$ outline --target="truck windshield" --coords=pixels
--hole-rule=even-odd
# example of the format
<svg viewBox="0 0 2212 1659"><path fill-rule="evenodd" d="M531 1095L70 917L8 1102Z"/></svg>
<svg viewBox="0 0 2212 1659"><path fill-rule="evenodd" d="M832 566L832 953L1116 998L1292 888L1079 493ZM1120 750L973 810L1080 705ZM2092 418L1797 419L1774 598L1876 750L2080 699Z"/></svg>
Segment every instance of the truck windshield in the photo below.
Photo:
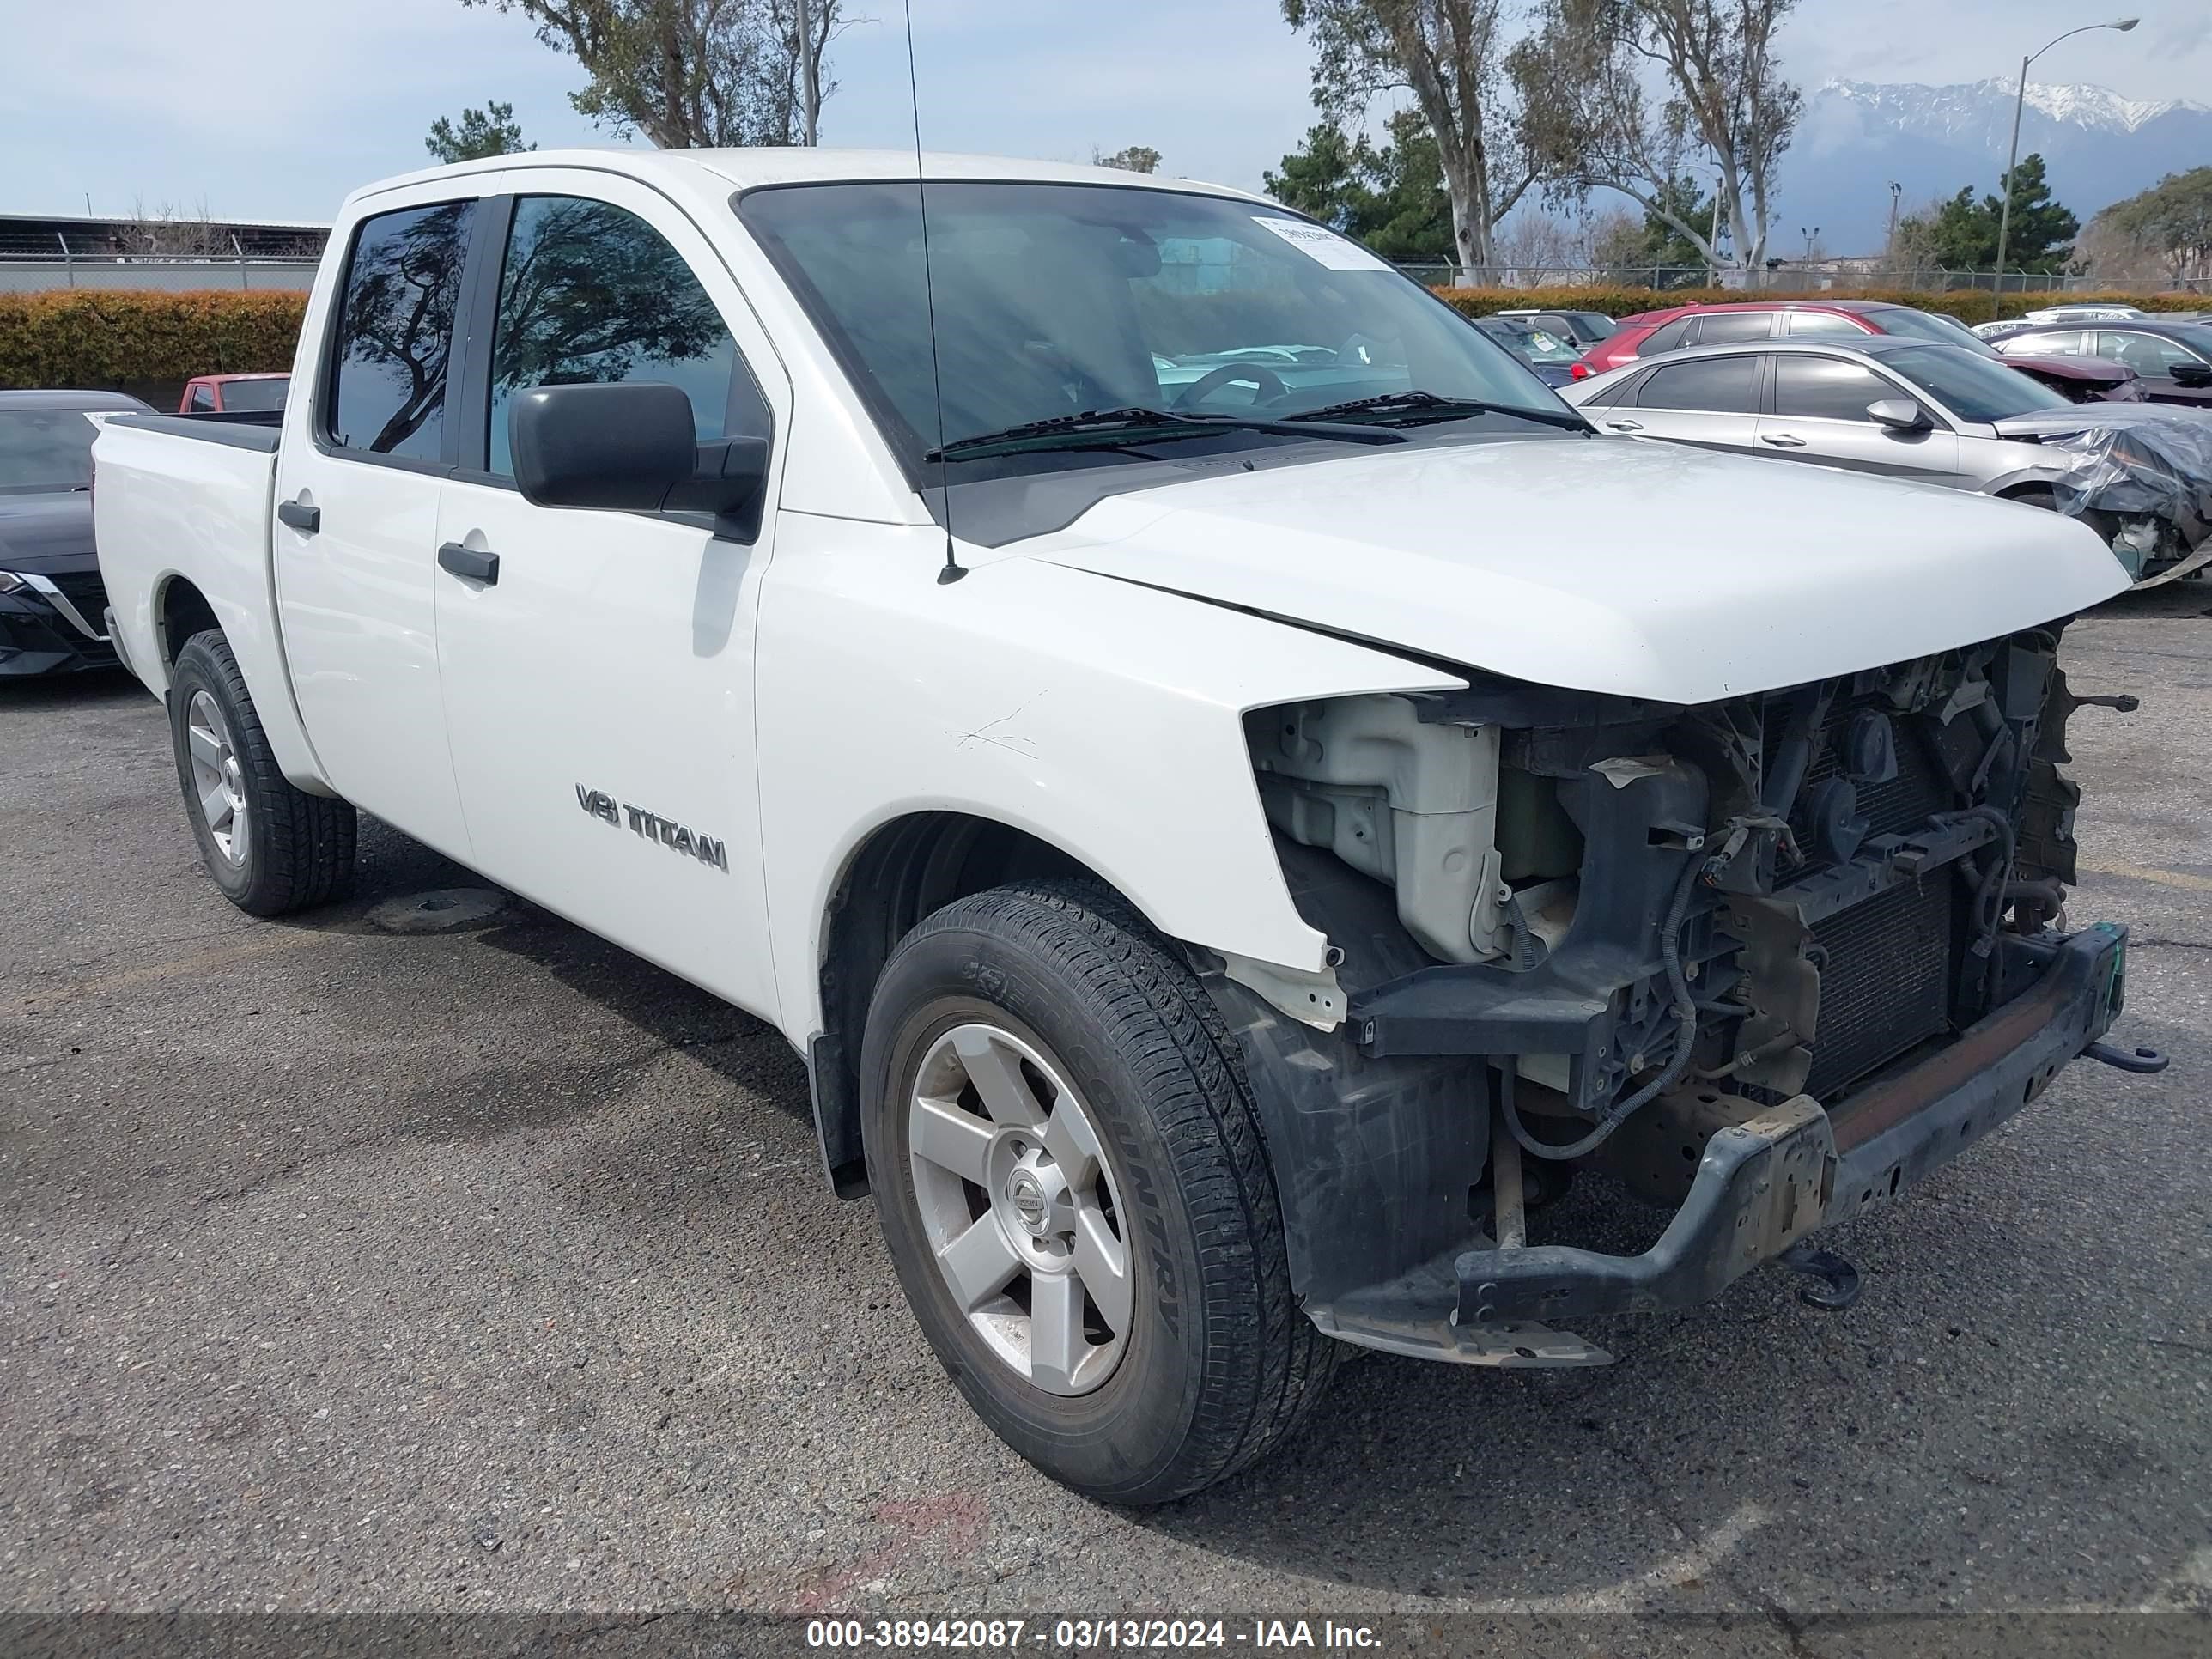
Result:
<svg viewBox="0 0 2212 1659"><path fill-rule="evenodd" d="M58 409L0 412L0 495L65 492L89 488L92 477L92 447L97 431L81 410Z"/></svg>
<svg viewBox="0 0 2212 1659"><path fill-rule="evenodd" d="M1567 411L1523 364L1364 247L1267 204L1146 187L950 180L927 183L929 291L925 291L920 193L913 181L756 188L740 198L739 211L832 346L913 478L941 445L956 463L997 473L1072 463L1067 453L958 451L962 441L1091 411L1158 410L1277 421L1358 400L1416 392L1474 408L1439 423L1430 404L1419 424L1486 427L1522 436L1539 428L1509 411L1530 409L1553 424ZM1224 427L1217 442L1249 445L1301 442L1293 433ZM1134 447L1080 458L1087 465L1146 459Z"/></svg>

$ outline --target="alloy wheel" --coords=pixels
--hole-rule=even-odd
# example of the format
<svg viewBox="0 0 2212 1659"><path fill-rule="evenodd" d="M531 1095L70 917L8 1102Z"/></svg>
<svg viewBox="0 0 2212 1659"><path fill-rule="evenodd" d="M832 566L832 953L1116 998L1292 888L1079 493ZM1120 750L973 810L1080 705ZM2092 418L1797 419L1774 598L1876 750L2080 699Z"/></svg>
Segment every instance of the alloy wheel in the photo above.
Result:
<svg viewBox="0 0 2212 1659"><path fill-rule="evenodd" d="M196 691L187 709L186 738L198 809L217 850L232 866L244 866L251 849L251 823L240 765L222 709L209 692Z"/></svg>
<svg viewBox="0 0 2212 1659"><path fill-rule="evenodd" d="M1088 1394L1108 1381L1124 1352L1133 1316L1134 1291L1124 1214L1103 1146L1079 1096L1055 1064L1032 1044L993 1024L971 1021L939 1036L921 1061L908 1108L909 1161L925 1237L946 1286L971 1325L998 1359L1042 1390L1063 1396Z"/></svg>

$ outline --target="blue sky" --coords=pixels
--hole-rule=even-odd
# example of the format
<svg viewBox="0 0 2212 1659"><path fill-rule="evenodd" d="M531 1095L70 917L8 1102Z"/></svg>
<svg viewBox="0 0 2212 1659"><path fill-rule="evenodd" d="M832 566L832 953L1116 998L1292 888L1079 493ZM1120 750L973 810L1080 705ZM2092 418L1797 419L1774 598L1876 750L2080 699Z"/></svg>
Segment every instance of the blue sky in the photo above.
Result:
<svg viewBox="0 0 2212 1659"><path fill-rule="evenodd" d="M428 162L421 142L433 118L495 98L513 102L527 136L544 145L609 143L567 104L582 79L572 62L540 45L524 20L435 0L0 0L9 71L0 81L0 210L119 211L167 204L219 216L326 218L350 187ZM1092 150L1146 142L1164 151L1166 172L1252 187L1310 124L1308 47L1282 23L1277 0L914 0L924 139L931 147L1086 161ZM1806 0L1783 37L1786 70L1808 88L1829 76L1942 82L2008 74L2021 55L2084 16L2057 0ZM2096 82L2134 98L2212 97L2212 6L2201 0L2141 0L2138 31L2080 36L2037 64L2037 80ZM825 143L902 144L911 141L901 0L850 0L862 15L836 51L840 89L825 111Z"/></svg>

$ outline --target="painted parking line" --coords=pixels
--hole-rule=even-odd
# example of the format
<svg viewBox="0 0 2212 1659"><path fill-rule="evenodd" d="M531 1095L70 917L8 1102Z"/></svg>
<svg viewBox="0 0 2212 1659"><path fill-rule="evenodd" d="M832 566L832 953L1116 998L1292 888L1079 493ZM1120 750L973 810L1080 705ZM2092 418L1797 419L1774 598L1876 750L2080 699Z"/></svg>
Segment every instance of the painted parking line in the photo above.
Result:
<svg viewBox="0 0 2212 1659"><path fill-rule="evenodd" d="M2077 867L2080 871L2151 883L2185 891L2212 894L2212 877L2115 860L2094 860L2077 858Z"/></svg>

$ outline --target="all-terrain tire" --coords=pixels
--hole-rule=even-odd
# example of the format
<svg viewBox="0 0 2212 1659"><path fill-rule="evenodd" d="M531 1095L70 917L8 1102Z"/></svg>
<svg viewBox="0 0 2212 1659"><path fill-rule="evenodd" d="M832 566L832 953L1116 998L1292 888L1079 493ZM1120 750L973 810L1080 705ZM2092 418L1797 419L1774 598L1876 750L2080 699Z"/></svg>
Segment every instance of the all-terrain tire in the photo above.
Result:
<svg viewBox="0 0 2212 1659"><path fill-rule="evenodd" d="M1054 879L993 890L960 900L927 919L893 951L872 995L862 1055L863 1133L871 1188L909 1305L947 1372L986 1425L1029 1461L1064 1485L1106 1502L1146 1506L1188 1496L1262 1457L1296 1431L1323 1395L1340 1350L1297 1306L1289 1280L1281 1212L1258 1120L1233 1040L1194 975L1118 896L1093 882ZM1040 1389L984 1342L952 1294L927 1239L909 1153L908 1111L924 1058L945 1033L971 1020L989 1023L1032 1047L1072 1084L1095 1127L1123 1211L1119 1227L1133 1254L1133 1315L1121 1359L1103 1384L1074 1397Z"/></svg>
<svg viewBox="0 0 2212 1659"><path fill-rule="evenodd" d="M187 810L209 877L232 902L257 917L274 917L343 900L351 895L356 874L356 814L349 803L302 792L285 778L270 744L232 651L222 633L210 629L193 635L177 653L168 700L173 751ZM236 764L237 794L250 827L242 859L233 859L219 844L195 783L190 726L194 700L202 694L214 701Z"/></svg>

